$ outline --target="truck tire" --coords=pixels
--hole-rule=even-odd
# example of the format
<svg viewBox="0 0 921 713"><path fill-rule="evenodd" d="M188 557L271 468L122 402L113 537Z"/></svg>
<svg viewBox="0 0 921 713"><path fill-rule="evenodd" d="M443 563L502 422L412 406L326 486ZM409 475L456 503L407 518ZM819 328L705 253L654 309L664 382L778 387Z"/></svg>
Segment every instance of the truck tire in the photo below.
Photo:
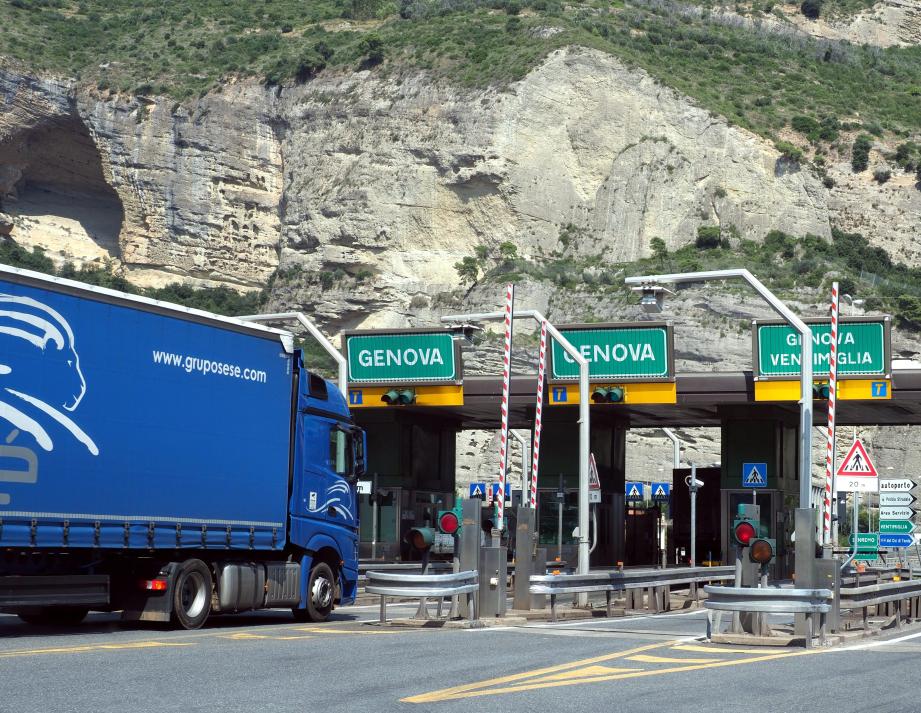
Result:
<svg viewBox="0 0 921 713"><path fill-rule="evenodd" d="M331 567L324 562L317 562L311 569L308 581L307 594L307 605L305 609L292 609L296 621L326 622L333 609L336 593L336 579Z"/></svg>
<svg viewBox="0 0 921 713"><path fill-rule="evenodd" d="M32 625L49 626L74 626L80 624L88 614L88 609L77 607L44 607L18 612L18 617L23 621Z"/></svg>
<svg viewBox="0 0 921 713"><path fill-rule="evenodd" d="M210 615L213 583L211 572L205 563L197 559L192 559L181 562L173 584L172 601L172 621L177 625L188 630L199 629Z"/></svg>

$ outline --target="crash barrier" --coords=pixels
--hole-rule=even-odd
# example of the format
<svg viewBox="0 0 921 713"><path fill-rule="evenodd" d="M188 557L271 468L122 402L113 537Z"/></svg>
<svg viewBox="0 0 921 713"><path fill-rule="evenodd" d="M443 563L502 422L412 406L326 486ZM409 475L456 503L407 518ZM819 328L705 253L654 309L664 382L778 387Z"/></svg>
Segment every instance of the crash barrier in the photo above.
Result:
<svg viewBox="0 0 921 713"><path fill-rule="evenodd" d="M774 614L806 614L808 633L805 637L805 648L811 648L815 614L819 615L820 644L824 646L826 642L827 628L827 615L831 607L833 593L827 589L785 589L769 587L758 588L750 587L705 586L704 590L707 596L704 606L708 610L707 623L707 637L711 638L712 633L719 630L721 615L723 611Z"/></svg>
<svg viewBox="0 0 921 713"><path fill-rule="evenodd" d="M557 621L556 603L558 595L604 592L606 597L606 614L611 617L612 593L617 592L638 592L642 600L642 590L648 590L648 607L656 612L669 610L669 595L671 587L677 585L690 585L689 597L696 595L696 585L707 582L731 580L734 576L734 567L697 567L691 568L619 570L581 574L537 575L531 577L529 590L532 595L550 595L551 621Z"/></svg>
<svg viewBox="0 0 921 713"><path fill-rule="evenodd" d="M372 570L379 573L421 573L422 567L421 562L403 562L385 563L381 562L369 564L359 563L359 569L358 584L359 588L365 587L368 583L368 572ZM453 570L452 562L430 562L426 571L429 574L434 574L451 573Z"/></svg>
<svg viewBox="0 0 921 713"><path fill-rule="evenodd" d="M839 608L843 610L861 610L864 631L868 631L869 617L868 609L872 606L876 608L876 616L886 617L885 627L891 622L899 629L904 618L909 621L921 618L921 579L904 581L889 581L876 584L841 588L839 592Z"/></svg>
<svg viewBox="0 0 921 713"><path fill-rule="evenodd" d="M386 623L386 597L411 598L421 599L420 610L427 618L427 611L425 607L425 598L435 598L439 599L439 616L442 598L467 595L467 609L470 621L474 621L478 619L477 600L479 587L477 571L442 574L423 574L391 572L380 572L368 571L365 591L370 594L380 595L380 623Z"/></svg>

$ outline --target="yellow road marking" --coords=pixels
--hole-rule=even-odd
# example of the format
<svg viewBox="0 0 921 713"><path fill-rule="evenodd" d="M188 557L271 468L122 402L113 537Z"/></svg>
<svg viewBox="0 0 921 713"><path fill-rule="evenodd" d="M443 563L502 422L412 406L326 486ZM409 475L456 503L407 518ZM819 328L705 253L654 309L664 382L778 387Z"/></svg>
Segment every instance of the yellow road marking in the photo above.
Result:
<svg viewBox="0 0 921 713"><path fill-rule="evenodd" d="M395 631L373 630L366 630L334 629L322 627L299 627L295 630L313 633L333 634L352 635L383 635L402 633Z"/></svg>
<svg viewBox="0 0 921 713"><path fill-rule="evenodd" d="M94 652L152 648L194 646L190 643L176 643L153 641L140 641L121 644L103 644L33 649L27 649L4 652L0 652L0 658L4 658L54 654L64 654Z"/></svg>
<svg viewBox="0 0 921 713"><path fill-rule="evenodd" d="M595 665L569 671L562 672L550 675L531 681L526 681L519 684L511 684L514 685L521 685L549 681L581 679L583 682L596 677L642 670L637 668L617 668Z"/></svg>
<svg viewBox="0 0 921 713"><path fill-rule="evenodd" d="M642 655L630 656L627 660L645 663L668 664L699 664L719 661L721 659L711 658L684 658L664 657L641 654Z"/></svg>
<svg viewBox="0 0 921 713"><path fill-rule="evenodd" d="M632 654L663 647L669 644L653 643L627 650L552 666L532 671L495 678L484 681L452 687L429 693L405 698L403 702L419 703L440 701L455 698L467 697L468 692L472 695L484 695L488 693L475 689L481 689L491 686L522 681L536 677L583 667L602 662L626 657Z"/></svg>
<svg viewBox="0 0 921 713"><path fill-rule="evenodd" d="M588 663L620 657L629 658L643 649L663 648L675 644L673 643L657 644L586 660L466 685L441 690L402 699L402 702L417 703L430 703L493 695L497 695L548 688L668 674L764 662L782 658L822 653L823 649L777 653L730 660L723 660L651 670L639 670L595 676L579 679L544 680L546 674L554 670L563 670ZM501 684L509 684L513 681L517 683L501 688L492 687Z"/></svg>
<svg viewBox="0 0 921 713"><path fill-rule="evenodd" d="M675 650L715 654L724 653L755 654L761 653L761 650L749 648L745 649L737 648L725 648L712 645L707 646L688 644L681 644L671 648Z"/></svg>
<svg viewBox="0 0 921 713"><path fill-rule="evenodd" d="M303 640L315 638L314 637L305 635L283 636L285 635L266 635L252 634L245 632L241 632L222 637L233 640Z"/></svg>

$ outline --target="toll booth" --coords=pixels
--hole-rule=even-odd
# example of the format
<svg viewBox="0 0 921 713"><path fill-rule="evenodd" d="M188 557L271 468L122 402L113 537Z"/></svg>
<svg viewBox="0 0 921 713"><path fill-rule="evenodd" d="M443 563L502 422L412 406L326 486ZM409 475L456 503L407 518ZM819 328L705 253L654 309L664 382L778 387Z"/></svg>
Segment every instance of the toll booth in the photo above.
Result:
<svg viewBox="0 0 921 713"><path fill-rule="evenodd" d="M349 377L348 400L354 419L367 433L368 449L365 490L359 497L360 538L359 553L360 558L399 560L418 558L419 554L405 543L405 534L413 527L434 526L437 512L454 506L456 435L460 427L459 417L442 407L463 405L463 375L460 348L449 329L401 329L345 332L343 342Z"/></svg>
<svg viewBox="0 0 921 713"><path fill-rule="evenodd" d="M728 556L724 554L723 533L721 513L722 493L722 469L718 467L696 468L696 478L704 483L696 492L696 563L712 562L719 563L727 561ZM673 469L673 481L671 495L671 509L672 533L668 554L668 564L688 565L690 559L691 534L690 519L690 494L688 485L685 479L692 473L690 468Z"/></svg>
<svg viewBox="0 0 921 713"><path fill-rule="evenodd" d="M539 546L547 548L549 558L559 557L568 563L577 562L578 538L573 535L578 526L578 427L573 410L549 410L545 410L539 461L538 504L537 517ZM598 544L589 559L592 567L610 567L624 559L624 486L626 431L625 423L613 413L600 408L593 408L591 417L590 448L596 460L601 486L601 503L592 506L597 520Z"/></svg>
<svg viewBox="0 0 921 713"><path fill-rule="evenodd" d="M755 407L725 407L721 409L721 454L722 458L720 508L722 562L730 564L734 555L730 541L732 524L740 503L754 503L760 506L761 521L777 544L777 554L772 577L787 577L793 572L793 550L791 538L794 528L792 515L798 501L799 484L798 471L798 413L782 407L763 405ZM764 485L757 482L763 473Z"/></svg>

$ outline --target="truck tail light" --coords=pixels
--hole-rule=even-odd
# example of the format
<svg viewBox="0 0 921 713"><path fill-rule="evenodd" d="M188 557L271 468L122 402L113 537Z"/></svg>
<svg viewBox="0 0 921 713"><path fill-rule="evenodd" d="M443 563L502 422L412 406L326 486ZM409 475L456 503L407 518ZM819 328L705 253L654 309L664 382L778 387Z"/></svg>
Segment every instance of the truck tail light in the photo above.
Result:
<svg viewBox="0 0 921 713"><path fill-rule="evenodd" d="M152 580L140 580L138 584L140 589L150 591L155 591L159 592L166 591L168 587L168 581L165 579L154 579Z"/></svg>

